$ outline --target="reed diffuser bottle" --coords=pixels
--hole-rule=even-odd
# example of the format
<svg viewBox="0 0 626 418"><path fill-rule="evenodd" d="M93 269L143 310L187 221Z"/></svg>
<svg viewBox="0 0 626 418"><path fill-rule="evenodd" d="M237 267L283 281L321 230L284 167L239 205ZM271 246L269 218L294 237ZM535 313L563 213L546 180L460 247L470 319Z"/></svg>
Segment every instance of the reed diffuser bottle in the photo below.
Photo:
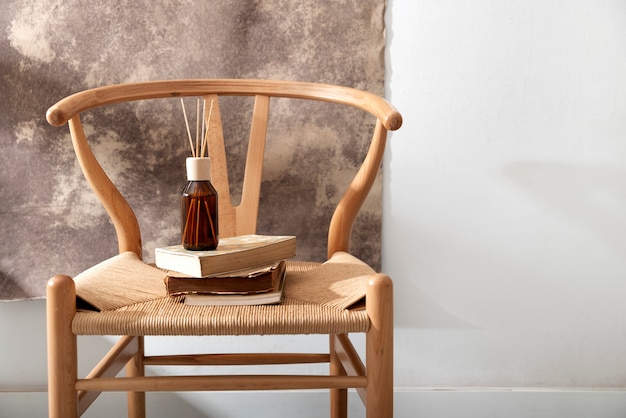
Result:
<svg viewBox="0 0 626 418"><path fill-rule="evenodd" d="M210 158L188 157L186 161L187 178L188 182L181 194L181 208L182 222L181 226L182 244L185 249L198 251L215 249L218 245L219 235L218 224L217 193L210 181Z"/></svg>

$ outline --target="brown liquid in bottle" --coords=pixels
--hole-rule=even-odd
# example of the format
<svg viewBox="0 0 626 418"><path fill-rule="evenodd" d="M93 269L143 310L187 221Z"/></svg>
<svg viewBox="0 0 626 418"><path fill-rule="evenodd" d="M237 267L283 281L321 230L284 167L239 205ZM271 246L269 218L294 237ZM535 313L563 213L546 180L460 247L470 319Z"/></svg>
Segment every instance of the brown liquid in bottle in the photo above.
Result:
<svg viewBox="0 0 626 418"><path fill-rule="evenodd" d="M181 194L181 230L182 244L185 249L199 251L216 249L219 240L217 192L209 180L210 174L210 163L208 158L190 158L186 161L188 182Z"/></svg>
<svg viewBox="0 0 626 418"><path fill-rule="evenodd" d="M217 193L209 181L190 181L184 189L181 195L181 207L182 223L181 227L182 239L182 244L186 250L211 250L217 248L219 237L217 207Z"/></svg>

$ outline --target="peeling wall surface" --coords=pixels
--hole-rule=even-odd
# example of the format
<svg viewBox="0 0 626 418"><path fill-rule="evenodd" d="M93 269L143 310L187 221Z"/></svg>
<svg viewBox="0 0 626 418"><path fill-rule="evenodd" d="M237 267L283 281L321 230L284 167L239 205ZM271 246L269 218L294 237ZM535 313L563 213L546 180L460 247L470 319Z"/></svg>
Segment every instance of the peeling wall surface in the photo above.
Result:
<svg viewBox="0 0 626 418"><path fill-rule="evenodd" d="M167 1L103 2L38 0L2 1L0 48L0 222L3 239L0 243L0 300L39 298L44 295L46 279L55 274L74 274L118 252L113 227L83 178L72 151L67 127L53 128L44 120L48 106L74 92L102 85L160 79L189 78L257 78L311 81L351 86L379 94L384 93L384 0L352 0L328 3L309 0L295 2L263 1ZM373 122L357 112L334 105L312 106L279 100L272 104L258 233L296 234L299 259L324 260L328 221L332 210L364 156ZM134 208L141 222L145 261L152 261L154 247L176 243L180 236L178 195L185 181L184 158L190 153L179 100L169 99L150 104L118 105L106 111L96 111L82 120L95 154L104 160L104 167ZM252 103L234 98L221 104L235 202L238 192ZM378 268L380 262L381 191L379 179L359 218L353 234L353 253Z"/></svg>

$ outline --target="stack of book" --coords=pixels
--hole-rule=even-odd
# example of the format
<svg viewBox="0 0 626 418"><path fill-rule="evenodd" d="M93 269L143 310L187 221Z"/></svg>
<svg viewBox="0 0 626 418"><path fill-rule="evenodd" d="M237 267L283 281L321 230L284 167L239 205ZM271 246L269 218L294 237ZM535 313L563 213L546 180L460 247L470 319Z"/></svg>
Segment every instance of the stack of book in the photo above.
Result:
<svg viewBox="0 0 626 418"><path fill-rule="evenodd" d="M155 262L157 267L169 271L165 281L167 291L170 296L184 295L184 303L188 305L247 305L272 304L281 302L285 278L285 260L294 257L296 252L296 240L294 236L244 235L235 237L221 238L218 246L215 250L203 251L186 250L180 245L159 248L155 249Z"/></svg>

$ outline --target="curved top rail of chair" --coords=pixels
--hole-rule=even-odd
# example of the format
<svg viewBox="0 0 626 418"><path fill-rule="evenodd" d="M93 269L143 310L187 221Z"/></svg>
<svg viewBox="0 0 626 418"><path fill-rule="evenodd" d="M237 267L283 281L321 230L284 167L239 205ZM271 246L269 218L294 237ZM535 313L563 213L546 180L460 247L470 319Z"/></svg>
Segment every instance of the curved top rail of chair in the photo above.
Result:
<svg viewBox="0 0 626 418"><path fill-rule="evenodd" d="M348 87L308 82L264 80L228 79L184 79L182 80L166 80L119 84L95 88L76 93L61 100L49 108L46 118L52 126L61 126L73 117L82 112L99 106L121 102L155 98L198 96L209 94L239 95L243 96L262 95L273 97L300 98L316 98L320 100L353 106L374 114L383 124L387 130L398 130L403 122L399 112L383 98L371 93Z"/></svg>

